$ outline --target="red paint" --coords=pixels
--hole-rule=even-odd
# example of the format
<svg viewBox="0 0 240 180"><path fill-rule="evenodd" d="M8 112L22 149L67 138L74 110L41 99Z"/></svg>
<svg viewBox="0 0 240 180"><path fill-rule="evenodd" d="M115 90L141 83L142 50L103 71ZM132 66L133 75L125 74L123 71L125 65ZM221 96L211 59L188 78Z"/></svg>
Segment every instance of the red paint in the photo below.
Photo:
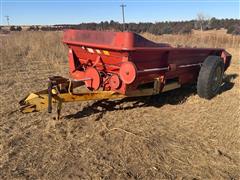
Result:
<svg viewBox="0 0 240 180"><path fill-rule="evenodd" d="M88 79L85 82L86 87L90 89L91 90L98 90L101 84L101 79L99 71L96 68L92 67L88 67L85 71L85 75L84 73L85 79Z"/></svg>
<svg viewBox="0 0 240 180"><path fill-rule="evenodd" d="M221 57L225 65L225 71L230 64L231 59L231 55L223 49L205 48L174 48L167 44L161 43L155 43L144 38L137 34L130 32L109 32L99 31L77 30L66 30L64 34L63 42L69 46L69 59L70 73L73 78L76 79L92 78L92 80L87 80L85 83L88 88L95 90L101 87L105 90L113 90L125 94L130 91L135 89L141 85L146 83L153 82L155 78L164 77L165 80L176 78L180 84L190 83L196 81L200 68L198 64L203 62L209 55L215 55ZM117 77L121 78L119 83Z"/></svg>
<svg viewBox="0 0 240 180"><path fill-rule="evenodd" d="M136 78L137 74L137 69L133 63L129 61L130 62L125 62L121 64L119 72L121 80L126 84L130 84L133 83Z"/></svg>
<svg viewBox="0 0 240 180"><path fill-rule="evenodd" d="M118 75L117 74L113 74L110 78L109 83L112 90L116 90L120 88L121 84L121 81Z"/></svg>

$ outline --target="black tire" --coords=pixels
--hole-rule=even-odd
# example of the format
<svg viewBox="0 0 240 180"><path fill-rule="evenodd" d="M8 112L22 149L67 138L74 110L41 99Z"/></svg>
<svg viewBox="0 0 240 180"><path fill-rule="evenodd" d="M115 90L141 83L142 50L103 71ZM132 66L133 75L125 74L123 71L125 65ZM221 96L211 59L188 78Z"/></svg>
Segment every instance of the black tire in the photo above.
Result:
<svg viewBox="0 0 240 180"><path fill-rule="evenodd" d="M217 95L221 86L223 77L224 69L224 64L220 57L216 56L208 56L203 63L199 73L197 84L197 92L199 96L206 99L210 99Z"/></svg>

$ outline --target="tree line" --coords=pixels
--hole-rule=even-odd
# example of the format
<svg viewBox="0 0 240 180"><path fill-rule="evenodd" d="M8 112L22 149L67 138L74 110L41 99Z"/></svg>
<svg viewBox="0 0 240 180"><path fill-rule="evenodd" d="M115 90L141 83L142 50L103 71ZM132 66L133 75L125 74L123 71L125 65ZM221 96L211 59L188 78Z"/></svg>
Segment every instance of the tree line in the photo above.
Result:
<svg viewBox="0 0 240 180"><path fill-rule="evenodd" d="M198 30L202 30L204 31L214 29L220 29L222 28L227 29L227 33L236 35L240 35L240 19L221 19L211 18L207 19L199 16L198 20L182 21L169 21L152 23L148 22L132 23L126 23L125 26L126 30L138 33L142 33L147 32L157 35L168 34L184 34L191 33L192 29ZM110 22L106 21L98 23L92 23L70 24L59 24L51 26L30 26L27 31L57 31L67 29L76 29L99 30L107 30L120 31L123 29L123 25L121 23L111 20ZM18 31L23 30L18 26L13 26L9 29L13 31Z"/></svg>

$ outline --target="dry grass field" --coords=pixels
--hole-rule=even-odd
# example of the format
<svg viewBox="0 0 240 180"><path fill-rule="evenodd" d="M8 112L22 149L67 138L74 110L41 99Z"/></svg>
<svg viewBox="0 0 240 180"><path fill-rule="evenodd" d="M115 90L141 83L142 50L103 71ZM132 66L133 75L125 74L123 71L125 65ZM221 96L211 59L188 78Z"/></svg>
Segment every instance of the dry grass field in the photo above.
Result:
<svg viewBox="0 0 240 180"><path fill-rule="evenodd" d="M61 120L54 120L53 115L43 112L28 114L23 114L18 111L18 101L31 91L37 91L46 88L46 80L48 76L55 75L68 76L67 49L61 42L61 32L21 32L0 37L1 62L0 100L1 104L0 111L0 179L196 179L236 179L240 179L240 84L239 80L240 50L240 37L228 35L221 33L203 33L195 32L190 35L170 35L156 36L148 34L142 34L147 38L159 42L167 42L177 46L206 47L222 47L227 49L233 56L232 66L227 70L225 79L219 95L210 101L201 99L197 96L195 87L186 87L148 98L134 98L115 101L99 101L79 103L65 104Z"/></svg>

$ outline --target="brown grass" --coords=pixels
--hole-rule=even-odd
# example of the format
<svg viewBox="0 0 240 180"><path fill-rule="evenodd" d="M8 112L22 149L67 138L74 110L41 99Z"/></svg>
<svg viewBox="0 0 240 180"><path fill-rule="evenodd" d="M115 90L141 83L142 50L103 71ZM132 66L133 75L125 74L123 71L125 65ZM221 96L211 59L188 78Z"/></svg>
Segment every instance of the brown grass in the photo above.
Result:
<svg viewBox="0 0 240 180"><path fill-rule="evenodd" d="M173 35L155 36L148 34L143 35L153 40L160 42L168 42L174 45L182 45L204 47L223 47L233 54L233 63L227 72L227 76L220 95L209 101L198 98L195 87L188 87L148 98L137 98L114 101L100 101L68 104L64 105L63 116L62 120L55 120L46 112L27 114L18 113L18 102L28 91L36 91L46 87L46 80L48 76L57 75L67 76L68 72L67 55L67 48L60 43L61 32L26 32L12 34L8 36L0 37L1 59L1 76L0 143L0 179L11 179L15 178L26 179L109 179L240 179L240 119L239 115L240 109L239 74L239 49L240 39L236 36L208 34L200 36L199 34L185 35Z"/></svg>
<svg viewBox="0 0 240 180"><path fill-rule="evenodd" d="M161 42L170 43L171 45L176 47L181 46L186 47L184 46L191 47L214 48L225 48L228 52L232 54L233 58L233 63L240 63L240 36L231 35L227 34L224 30L218 30L220 31L215 30L203 32L195 30L192 34L182 35L167 35L157 36L152 34L146 33L142 34L143 36L156 42Z"/></svg>

